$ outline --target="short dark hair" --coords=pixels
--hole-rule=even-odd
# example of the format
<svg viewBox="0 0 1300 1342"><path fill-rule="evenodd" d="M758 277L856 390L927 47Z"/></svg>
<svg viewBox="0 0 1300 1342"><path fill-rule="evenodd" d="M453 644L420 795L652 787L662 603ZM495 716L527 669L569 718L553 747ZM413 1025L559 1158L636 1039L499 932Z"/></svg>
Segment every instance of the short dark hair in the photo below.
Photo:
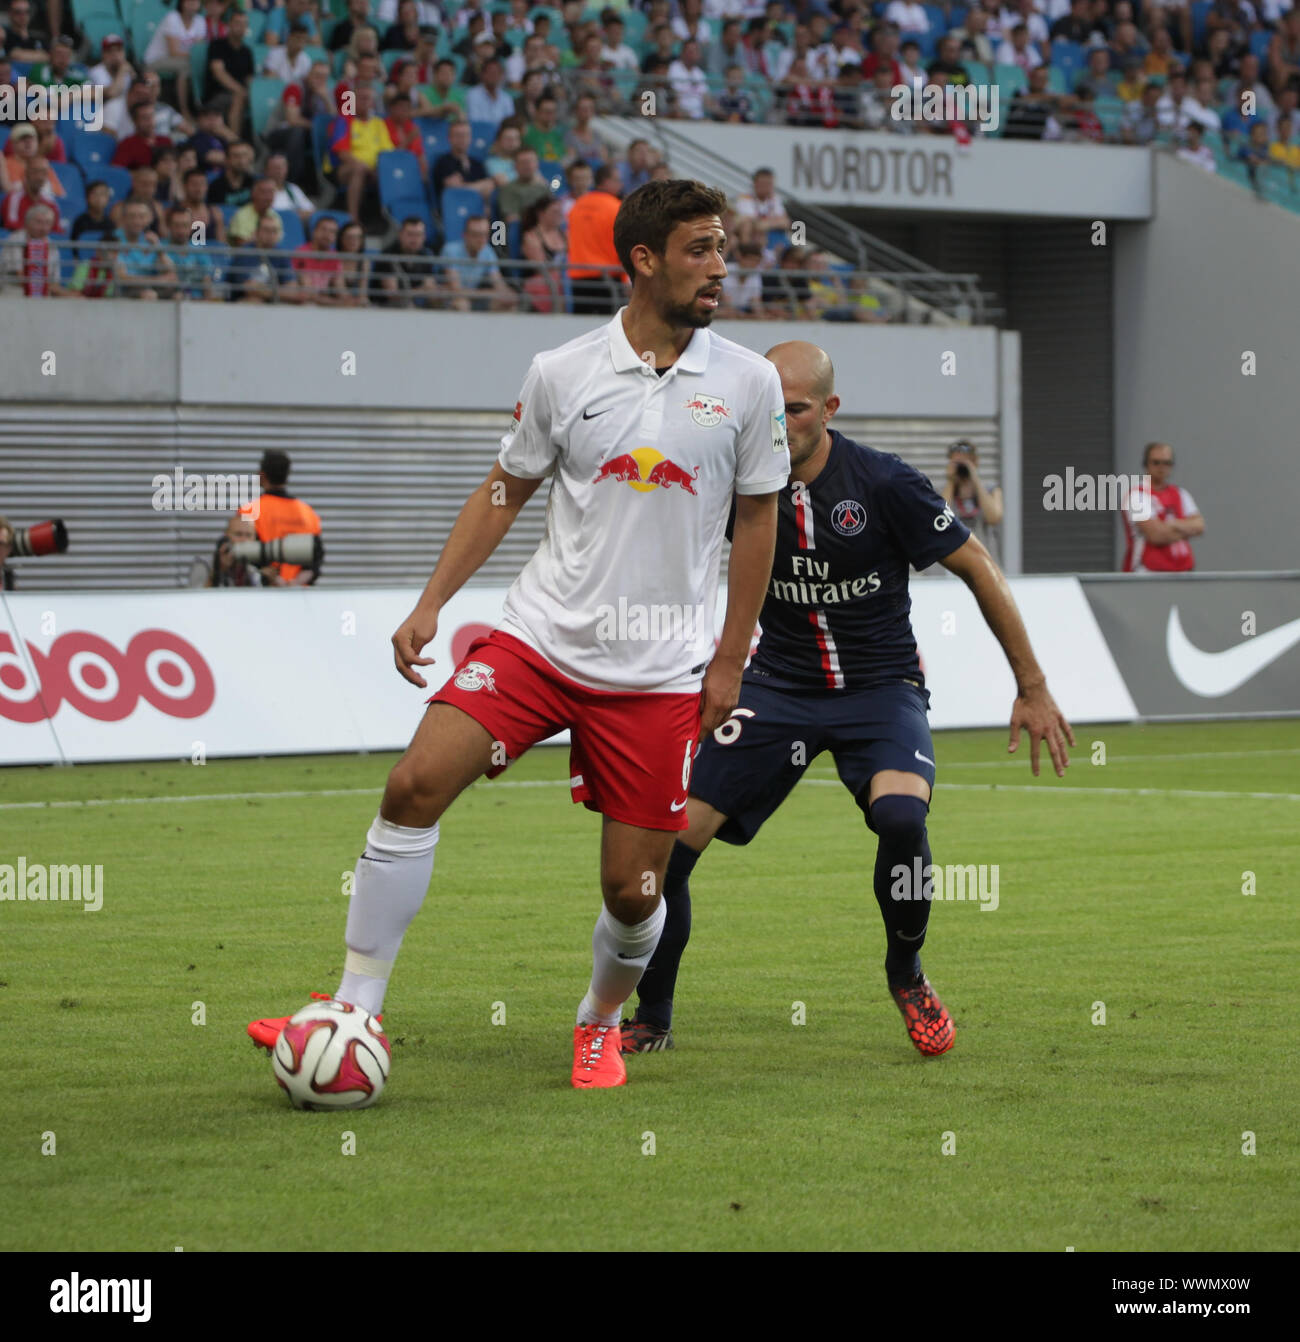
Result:
<svg viewBox="0 0 1300 1342"><path fill-rule="evenodd" d="M87 184L86 189L87 197L91 191L99 187L111 190L108 183L101 179L94 179Z"/></svg>
<svg viewBox="0 0 1300 1342"><path fill-rule="evenodd" d="M401 219L400 228L404 228L410 225L414 224L427 227L425 219L419 216L409 215Z"/></svg>
<svg viewBox="0 0 1300 1342"><path fill-rule="evenodd" d="M645 244L657 256L664 255L670 234L678 224L705 216L721 216L728 206L725 193L690 178L648 182L631 193L621 204L614 223L614 243L620 262L628 276L635 282L631 253L634 247Z"/></svg>
<svg viewBox="0 0 1300 1342"><path fill-rule="evenodd" d="M200 167L196 166L186 171L183 178L183 182L187 182L195 176L199 176L203 177L206 185L207 179L207 171Z"/></svg>
<svg viewBox="0 0 1300 1342"><path fill-rule="evenodd" d="M264 473L272 486L281 487L287 483L291 467L291 460L288 453L280 449L268 449L263 452L260 464L260 471Z"/></svg>
<svg viewBox="0 0 1300 1342"><path fill-rule="evenodd" d="M180 204L174 204L167 209L167 219L169 223L175 217L179 215L192 215L192 211L188 205Z"/></svg>

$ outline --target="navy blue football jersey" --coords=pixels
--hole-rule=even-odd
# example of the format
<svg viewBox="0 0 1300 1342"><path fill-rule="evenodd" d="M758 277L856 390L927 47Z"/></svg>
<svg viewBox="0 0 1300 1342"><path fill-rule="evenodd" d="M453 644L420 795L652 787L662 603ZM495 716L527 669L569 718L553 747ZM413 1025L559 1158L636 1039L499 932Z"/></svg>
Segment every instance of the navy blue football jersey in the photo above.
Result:
<svg viewBox="0 0 1300 1342"><path fill-rule="evenodd" d="M956 550L971 534L921 473L894 454L871 449L833 430L827 463L810 486L793 480L780 492L774 568L760 618L763 636L744 678L753 683L782 688L860 689L904 679L925 687L910 619L909 566L922 570Z"/></svg>

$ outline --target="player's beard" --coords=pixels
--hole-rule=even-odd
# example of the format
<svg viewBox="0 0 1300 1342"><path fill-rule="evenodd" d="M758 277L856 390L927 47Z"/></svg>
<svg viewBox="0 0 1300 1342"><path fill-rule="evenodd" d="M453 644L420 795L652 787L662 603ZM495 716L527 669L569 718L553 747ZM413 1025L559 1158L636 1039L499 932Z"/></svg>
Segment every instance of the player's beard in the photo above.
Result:
<svg viewBox="0 0 1300 1342"><path fill-rule="evenodd" d="M702 329L708 327L716 314L717 309L700 309L697 304L700 295L696 294L687 305L668 304L663 314L664 321L671 327L676 328L688 327L694 329Z"/></svg>

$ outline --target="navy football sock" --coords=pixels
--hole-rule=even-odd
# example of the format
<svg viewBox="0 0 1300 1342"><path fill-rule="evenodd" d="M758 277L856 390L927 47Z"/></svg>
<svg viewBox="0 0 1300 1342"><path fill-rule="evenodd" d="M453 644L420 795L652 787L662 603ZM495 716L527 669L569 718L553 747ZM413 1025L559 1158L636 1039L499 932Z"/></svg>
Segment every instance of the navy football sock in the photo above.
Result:
<svg viewBox="0 0 1300 1342"><path fill-rule="evenodd" d="M668 1029L671 1024L675 985L681 958L689 939L691 924L691 903L689 889L689 876L701 854L679 840L674 845L666 871L663 893L666 909L666 919L657 947L639 983L636 1019L662 1029Z"/></svg>
<svg viewBox="0 0 1300 1342"><path fill-rule="evenodd" d="M868 823L879 837L874 873L874 890L885 924L887 936L886 974L891 987L909 982L921 973L919 950L924 943L929 916L932 885L928 871L932 859L925 826L929 806L917 797L889 794L882 796L870 807Z"/></svg>

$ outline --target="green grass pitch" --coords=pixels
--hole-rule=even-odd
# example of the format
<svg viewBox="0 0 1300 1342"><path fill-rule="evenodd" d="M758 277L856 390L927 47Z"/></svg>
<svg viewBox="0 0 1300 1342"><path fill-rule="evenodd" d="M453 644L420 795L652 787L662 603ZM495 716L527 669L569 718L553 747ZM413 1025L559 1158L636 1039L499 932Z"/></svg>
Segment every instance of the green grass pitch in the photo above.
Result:
<svg viewBox="0 0 1300 1342"><path fill-rule="evenodd" d="M1295 1249L1300 1246L1295 1073L1300 722L1083 728L1064 786L1005 756L1003 732L938 734L940 784L929 822L935 862L999 866L999 908L952 902L934 907L924 964L957 1020L956 1049L935 1061L914 1052L883 986L883 935L870 881L875 844L825 756L750 848L711 847L691 881L696 923L678 991L675 1052L631 1058L627 1088L578 1094L568 1084L573 1016L588 976L599 819L567 799L567 752L538 748L498 783L476 786L445 817L431 892L404 945L386 1007L394 1071L378 1106L346 1114L292 1112L244 1031L249 1018L290 1011L337 984L346 907L341 876L352 869L392 757L331 757L11 770L0 773L0 862L103 864L104 906L0 902L0 1017L6 1025L5 1120L0 1138L0 1249L477 1249Z"/></svg>

